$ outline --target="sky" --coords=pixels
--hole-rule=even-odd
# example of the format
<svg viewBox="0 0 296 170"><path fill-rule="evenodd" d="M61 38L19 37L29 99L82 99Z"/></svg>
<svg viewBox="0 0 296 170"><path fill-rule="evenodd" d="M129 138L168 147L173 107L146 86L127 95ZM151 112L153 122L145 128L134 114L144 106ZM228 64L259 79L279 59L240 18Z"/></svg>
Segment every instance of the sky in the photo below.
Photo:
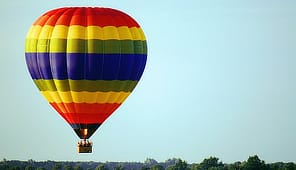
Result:
<svg viewBox="0 0 296 170"><path fill-rule="evenodd" d="M143 161L147 158L152 158L158 161L164 161L170 158L180 158L190 163L199 162L208 157L214 156L227 163L246 160L249 156L256 155L267 162L296 161L296 66L296 21L296 1L290 0L207 0L190 0L186 1L168 0L151 0L147 1L131 0L120 1L116 0L11 0L1 1L0 12L1 27L0 36L0 70L1 74L0 93L0 127L1 131L0 146L0 159L75 161ZM148 45L148 59L144 73L137 87L124 103L98 130L91 138L94 144L93 154L77 154L76 149L77 137L72 129L54 110L41 95L31 79L25 63L24 48L26 33L33 22L46 11L63 6L99 6L119 9L133 17L141 26L146 36Z"/></svg>

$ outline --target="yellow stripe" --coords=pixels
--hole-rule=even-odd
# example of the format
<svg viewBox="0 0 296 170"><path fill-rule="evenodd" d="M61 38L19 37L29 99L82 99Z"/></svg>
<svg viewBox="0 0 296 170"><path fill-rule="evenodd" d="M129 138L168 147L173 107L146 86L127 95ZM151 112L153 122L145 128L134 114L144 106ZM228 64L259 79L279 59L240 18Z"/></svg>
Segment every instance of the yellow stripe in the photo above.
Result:
<svg viewBox="0 0 296 170"><path fill-rule="evenodd" d="M130 31L134 40L146 40L145 34L144 33L142 29L141 28L133 27L129 29L131 30Z"/></svg>
<svg viewBox="0 0 296 170"><path fill-rule="evenodd" d="M95 26L88 26L86 27L77 25L67 26L62 25L52 26L47 25L42 27L38 25L32 25L27 35L27 39L93 39L108 40L112 39L119 40L146 40L145 36L141 28L135 27L128 28L127 26L116 27L114 26L107 26L103 27Z"/></svg>
<svg viewBox="0 0 296 170"><path fill-rule="evenodd" d="M31 26L26 36L27 39L36 39L34 38L39 37L40 32L42 28L42 27L38 25L34 26L35 25Z"/></svg>
<svg viewBox="0 0 296 170"><path fill-rule="evenodd" d="M52 30L52 34L51 39L57 38L66 39L67 39L68 33L69 26L68 28L68 26L58 25L56 26L49 26L53 28ZM42 36L36 38L42 39L46 39L46 37L40 37Z"/></svg>
<svg viewBox="0 0 296 170"><path fill-rule="evenodd" d="M78 92L70 91L66 92L50 91L41 91L42 95L45 97L48 102L63 103L73 103L71 102L78 103L118 103L120 104L129 96L130 92Z"/></svg>
<svg viewBox="0 0 296 170"><path fill-rule="evenodd" d="M39 37L43 37L45 39L50 39L51 35L52 37L53 27L52 26L46 25L44 26L43 26L39 35Z"/></svg>

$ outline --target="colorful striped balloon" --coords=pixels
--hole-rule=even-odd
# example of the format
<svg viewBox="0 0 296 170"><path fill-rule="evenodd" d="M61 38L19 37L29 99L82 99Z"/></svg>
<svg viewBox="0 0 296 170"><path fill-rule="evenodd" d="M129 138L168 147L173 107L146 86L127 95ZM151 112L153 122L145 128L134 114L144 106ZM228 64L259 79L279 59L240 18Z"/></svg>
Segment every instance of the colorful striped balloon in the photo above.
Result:
<svg viewBox="0 0 296 170"><path fill-rule="evenodd" d="M44 14L36 20L27 33L25 49L25 56L28 69L34 82L42 94L54 109L69 123L76 133L82 139L88 139L97 129L124 101L128 97L135 87L140 79L144 70L147 58L147 46L145 36L139 25L133 18L122 12L114 9L94 7L66 7L52 10Z"/></svg>

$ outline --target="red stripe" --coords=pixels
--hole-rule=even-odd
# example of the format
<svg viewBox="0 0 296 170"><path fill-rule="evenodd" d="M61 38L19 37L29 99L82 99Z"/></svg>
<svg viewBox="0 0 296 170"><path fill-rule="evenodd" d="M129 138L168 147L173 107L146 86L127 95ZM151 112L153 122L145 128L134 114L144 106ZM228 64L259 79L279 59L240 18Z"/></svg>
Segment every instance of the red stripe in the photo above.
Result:
<svg viewBox="0 0 296 170"><path fill-rule="evenodd" d="M91 114L83 113L85 114L69 113L60 113L61 116L70 124L101 124L113 113L107 114Z"/></svg>
<svg viewBox="0 0 296 170"><path fill-rule="evenodd" d="M102 27L107 26L114 26L118 27L121 26L136 27L140 27L136 21L132 18L126 14L120 11L113 9L108 8L104 8L78 7L70 7L68 8L61 8L52 10L46 13L35 21L34 25L41 25L39 26L49 25L53 26L58 25L63 25L68 26L73 25L90 26L98 26Z"/></svg>
<svg viewBox="0 0 296 170"><path fill-rule="evenodd" d="M91 104L85 103L50 103L55 109L57 112L62 113L75 113L80 114L85 113L96 114L107 113L111 113L115 111L120 105L121 104L115 103L114 104L108 103L101 104L99 103L95 103Z"/></svg>
<svg viewBox="0 0 296 170"><path fill-rule="evenodd" d="M95 123L102 123L121 105L116 103L112 104L108 103L102 104L97 104L77 103L50 103L52 106L66 121L71 124L76 123L86 124Z"/></svg>

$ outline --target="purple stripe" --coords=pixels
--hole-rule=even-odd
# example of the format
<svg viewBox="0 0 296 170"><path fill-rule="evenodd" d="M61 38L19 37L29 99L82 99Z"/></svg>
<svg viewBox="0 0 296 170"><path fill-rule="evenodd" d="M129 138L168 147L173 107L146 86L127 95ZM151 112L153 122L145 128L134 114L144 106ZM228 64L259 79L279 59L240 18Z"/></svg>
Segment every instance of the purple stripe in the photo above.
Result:
<svg viewBox="0 0 296 170"><path fill-rule="evenodd" d="M92 80L139 80L144 70L147 58L147 54L95 54L73 53L26 53L26 60L29 71L33 79L66 79L79 80L83 79Z"/></svg>

